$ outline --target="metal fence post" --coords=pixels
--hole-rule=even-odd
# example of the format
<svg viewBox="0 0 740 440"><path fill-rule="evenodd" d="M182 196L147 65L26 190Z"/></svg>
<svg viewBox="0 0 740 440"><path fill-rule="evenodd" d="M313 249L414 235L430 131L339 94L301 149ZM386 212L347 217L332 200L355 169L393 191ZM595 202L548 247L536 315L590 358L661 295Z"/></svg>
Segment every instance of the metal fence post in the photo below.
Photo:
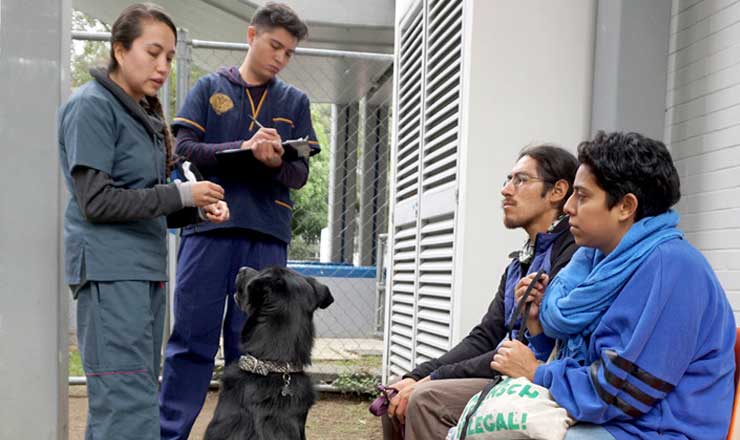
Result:
<svg viewBox="0 0 740 440"><path fill-rule="evenodd" d="M188 31L184 29L178 29L176 46L175 111L179 110L183 104L189 88L191 56L188 40ZM176 280L177 252L179 245L179 236L175 234L168 234L168 271L167 304L165 319L164 333L162 343L162 353L163 359L166 350L166 346L174 326L174 296ZM169 123L172 119L170 101L170 86L171 78L168 78L160 92L164 96L163 109L165 120Z"/></svg>
<svg viewBox="0 0 740 440"><path fill-rule="evenodd" d="M170 76L165 81L163 85L158 94L161 104L164 116L165 121L169 122L171 119L171 112L169 94L170 96Z"/></svg>
<svg viewBox="0 0 740 440"><path fill-rule="evenodd" d="M388 233L379 233L377 239L375 260L376 268L376 299L375 322L375 334L379 337L383 336L385 317L385 306L387 271L386 272L387 256L387 249Z"/></svg>
<svg viewBox="0 0 740 440"><path fill-rule="evenodd" d="M184 103L185 98L189 89L191 55L190 51L191 49L188 43L188 31L185 29L178 29L176 48L176 93L175 104L176 110L180 109Z"/></svg>
<svg viewBox="0 0 740 440"><path fill-rule="evenodd" d="M329 215L330 253L332 262L341 263L352 263L354 251L354 236L356 217L355 205L357 197L356 179L357 181L358 118L359 102L355 101L334 106L337 113L332 112L333 120L330 180L329 199Z"/></svg>
<svg viewBox="0 0 740 440"><path fill-rule="evenodd" d="M373 265L377 263L376 254L376 245L379 240L378 236L387 229L387 212L384 208L387 204L387 172L389 149L390 145L388 141L389 123L389 105L380 105L366 104L364 119L364 141L361 152L362 168L360 185L359 224L358 244L359 248L359 264L363 266Z"/></svg>

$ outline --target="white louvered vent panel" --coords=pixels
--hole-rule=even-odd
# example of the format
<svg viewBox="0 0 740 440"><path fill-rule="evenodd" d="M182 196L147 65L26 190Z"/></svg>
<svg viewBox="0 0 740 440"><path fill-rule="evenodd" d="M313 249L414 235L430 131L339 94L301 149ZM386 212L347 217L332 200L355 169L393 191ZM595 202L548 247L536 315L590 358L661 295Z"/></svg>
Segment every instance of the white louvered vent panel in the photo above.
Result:
<svg viewBox="0 0 740 440"><path fill-rule="evenodd" d="M423 11L419 9L407 21L408 25L401 29L398 69L398 103L396 164L395 177L396 191L395 202L397 203L418 195L419 171L420 167L422 102L424 31Z"/></svg>
<svg viewBox="0 0 740 440"><path fill-rule="evenodd" d="M456 180L460 115L462 39L462 26L463 2L459 0L430 0L428 18L428 42L425 85L424 116L424 134L422 192L432 189Z"/></svg>
<svg viewBox="0 0 740 440"><path fill-rule="evenodd" d="M419 261L419 281L417 307L416 348L416 360L417 364L442 355L450 348L450 316L453 261L454 215L450 214L425 220L421 229Z"/></svg>
<svg viewBox="0 0 740 440"><path fill-rule="evenodd" d="M388 340L386 366L388 376L401 376L414 368L416 313L416 298L418 267L418 203L421 165L422 115L423 102L425 13L420 3L403 21L400 27L399 44L396 62L397 73L395 142L394 179L394 226L390 274L389 316L386 329Z"/></svg>
<svg viewBox="0 0 740 440"><path fill-rule="evenodd" d="M396 227L394 235L392 268L391 275L390 319L389 334L390 345L389 360L389 372L393 375L400 375L404 374L412 369L414 325L416 320L415 307L416 262L417 258L417 236L416 221Z"/></svg>
<svg viewBox="0 0 740 440"><path fill-rule="evenodd" d="M391 376L405 374L420 363L443 355L450 347L454 248L458 153L460 130L463 6L463 0L424 0L417 3L418 9L405 17L400 29L397 65L397 112L394 181L395 230L391 279L390 315L388 324L389 340L387 373Z"/></svg>

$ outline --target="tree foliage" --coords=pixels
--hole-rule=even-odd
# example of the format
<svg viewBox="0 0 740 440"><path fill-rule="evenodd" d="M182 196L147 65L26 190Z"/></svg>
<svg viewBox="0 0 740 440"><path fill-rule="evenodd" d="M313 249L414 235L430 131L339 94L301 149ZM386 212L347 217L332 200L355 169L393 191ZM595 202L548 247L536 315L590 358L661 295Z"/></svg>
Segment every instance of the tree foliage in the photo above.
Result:
<svg viewBox="0 0 740 440"><path fill-rule="evenodd" d="M291 195L294 201L294 211L292 227L294 238L289 251L290 259L316 259L318 255L318 249L321 231L327 225L328 217L328 198L330 143L331 117L331 106L327 104L314 104L311 109L313 125L322 151L310 159L310 169L308 182L301 190L293 191Z"/></svg>
<svg viewBox="0 0 740 440"><path fill-rule="evenodd" d="M100 41L80 41L78 40L73 42L71 49L71 77L73 89L91 80L89 72L90 68L106 65L109 57L109 48L108 43ZM72 18L72 29L76 31L110 31L109 27L104 23L82 12L74 10Z"/></svg>

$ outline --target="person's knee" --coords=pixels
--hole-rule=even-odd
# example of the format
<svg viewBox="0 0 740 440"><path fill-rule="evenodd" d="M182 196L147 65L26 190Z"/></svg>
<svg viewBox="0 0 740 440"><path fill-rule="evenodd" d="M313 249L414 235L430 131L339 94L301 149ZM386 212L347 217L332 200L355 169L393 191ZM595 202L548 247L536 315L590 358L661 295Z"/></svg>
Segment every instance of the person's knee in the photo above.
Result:
<svg viewBox="0 0 740 440"><path fill-rule="evenodd" d="M439 389L435 385L433 381L418 384L409 398L407 409L407 418L411 417L412 414L417 414L423 412L428 414L433 413L441 407L442 397Z"/></svg>
<svg viewBox="0 0 740 440"><path fill-rule="evenodd" d="M188 360L189 362L204 363L208 363L212 362L216 355L219 347L217 338L214 340L196 340L192 336L173 333L168 341L166 355L167 359L175 359Z"/></svg>

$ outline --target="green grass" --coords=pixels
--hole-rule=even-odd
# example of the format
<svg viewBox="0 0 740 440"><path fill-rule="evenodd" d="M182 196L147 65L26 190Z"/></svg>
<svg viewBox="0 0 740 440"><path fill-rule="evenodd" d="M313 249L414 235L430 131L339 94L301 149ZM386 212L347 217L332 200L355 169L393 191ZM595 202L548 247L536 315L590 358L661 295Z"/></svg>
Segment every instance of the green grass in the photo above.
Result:
<svg viewBox="0 0 740 440"><path fill-rule="evenodd" d="M84 372L82 366L80 355L77 349L73 348L70 348L68 366L69 376L84 376Z"/></svg>
<svg viewBox="0 0 740 440"><path fill-rule="evenodd" d="M377 385L379 381L378 375L381 368L382 360L382 356L372 355L367 355L356 359L325 361L315 364L318 367L328 364L339 369L338 376L332 383L334 387L344 394L352 394L360 396L367 396L375 394Z"/></svg>

